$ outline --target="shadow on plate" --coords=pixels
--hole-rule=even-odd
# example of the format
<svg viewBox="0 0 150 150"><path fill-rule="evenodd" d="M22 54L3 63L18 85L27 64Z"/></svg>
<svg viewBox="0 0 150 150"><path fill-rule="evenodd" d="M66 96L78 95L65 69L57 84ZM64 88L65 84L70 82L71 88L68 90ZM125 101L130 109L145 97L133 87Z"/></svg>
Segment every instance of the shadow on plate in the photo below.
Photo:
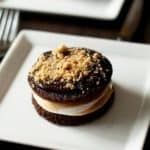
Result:
<svg viewBox="0 0 150 150"><path fill-rule="evenodd" d="M97 136L97 138L101 136L105 139L113 141L123 142L129 135L137 116L137 114L140 108L142 100L142 96L140 94L130 90L126 88L122 85L120 85L117 83L113 83L115 90L115 95L114 102L111 108L102 116L96 120L92 122L78 127L73 128L71 129L81 133L82 133L87 136ZM88 134L87 131L87 127L88 129Z"/></svg>

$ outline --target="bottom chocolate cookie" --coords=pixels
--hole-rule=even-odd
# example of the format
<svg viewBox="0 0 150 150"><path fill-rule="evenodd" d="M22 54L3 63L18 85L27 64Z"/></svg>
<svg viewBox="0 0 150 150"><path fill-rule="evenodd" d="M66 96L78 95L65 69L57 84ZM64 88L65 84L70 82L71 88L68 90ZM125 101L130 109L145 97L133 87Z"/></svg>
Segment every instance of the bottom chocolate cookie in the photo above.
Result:
<svg viewBox="0 0 150 150"><path fill-rule="evenodd" d="M47 120L56 124L61 125L71 126L72 125L79 125L87 123L96 119L105 113L106 113L113 103L114 97L114 93L113 93L107 103L101 108L96 111L86 115L82 116L68 116L52 113L47 111L40 107L34 99L32 96L32 102L35 108L39 115L46 119Z"/></svg>

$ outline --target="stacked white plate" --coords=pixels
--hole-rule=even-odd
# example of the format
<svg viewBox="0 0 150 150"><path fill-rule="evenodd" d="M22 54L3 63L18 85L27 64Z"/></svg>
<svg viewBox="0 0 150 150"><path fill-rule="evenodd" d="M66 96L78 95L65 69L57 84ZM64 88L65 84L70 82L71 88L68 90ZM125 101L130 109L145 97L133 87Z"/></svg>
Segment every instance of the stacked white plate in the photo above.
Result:
<svg viewBox="0 0 150 150"><path fill-rule="evenodd" d="M47 13L58 14L68 15L75 16L92 18L99 19L108 20L112 20L117 18L125 0L3 0L1 1L0 2L0 7L11 8L13 8L27 11L31 11Z"/></svg>

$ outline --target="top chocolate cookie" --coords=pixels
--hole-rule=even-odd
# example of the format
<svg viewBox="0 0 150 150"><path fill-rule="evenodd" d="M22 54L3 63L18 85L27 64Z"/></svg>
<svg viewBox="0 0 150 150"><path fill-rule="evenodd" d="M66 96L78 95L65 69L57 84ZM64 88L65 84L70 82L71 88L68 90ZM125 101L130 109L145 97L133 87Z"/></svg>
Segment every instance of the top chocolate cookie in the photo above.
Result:
<svg viewBox="0 0 150 150"><path fill-rule="evenodd" d="M68 47L64 45L61 46L52 51L44 52L46 53L41 54L36 62L32 67L29 73L28 78L30 84L33 89L35 89L39 88L44 90L48 92L55 92L60 94L61 93L68 95L70 94L83 95L83 96L95 91L103 89L106 85L110 82L112 73L112 66L108 59L100 53L86 48Z"/></svg>

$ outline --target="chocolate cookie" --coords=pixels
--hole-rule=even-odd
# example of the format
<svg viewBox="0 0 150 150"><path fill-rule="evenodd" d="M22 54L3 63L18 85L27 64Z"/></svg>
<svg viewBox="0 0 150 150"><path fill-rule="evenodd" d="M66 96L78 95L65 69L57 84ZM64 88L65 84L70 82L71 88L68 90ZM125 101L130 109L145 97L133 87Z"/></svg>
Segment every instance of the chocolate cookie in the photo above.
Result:
<svg viewBox="0 0 150 150"><path fill-rule="evenodd" d="M72 47L74 48L69 48L66 50L61 50L61 52L57 52L56 54L51 51L43 53L39 58L33 67L30 73L29 72L28 80L30 85L35 92L40 96L48 100L61 102L74 102L72 103L82 101L86 98L86 102L91 100L92 99L97 97L99 95L96 93L100 93L107 85L110 82L112 73L112 66L108 59L101 54L93 50L92 50L85 48L76 48ZM44 68L45 62L48 63L45 65L48 65L53 62L53 66L52 64L49 68L49 73L46 72ZM49 76L42 77L46 74L47 74L51 75ZM71 74L68 73L71 69ZM43 62L43 66L41 68L40 64L41 66ZM70 62L67 62L67 58L69 58L68 61ZM73 61L72 62L69 60L73 59ZM50 73L54 72L52 75ZM72 75L74 72L76 74ZM63 52L63 56L61 55ZM45 71L44 73L41 71Z"/></svg>
<svg viewBox="0 0 150 150"><path fill-rule="evenodd" d="M40 55L38 59L31 69L28 76L28 81L31 88L34 99L33 100L35 106L40 114L43 113L44 118L54 118L49 120L59 123L59 121L53 121L54 120L59 120L58 118L66 118L61 120L69 120L75 124L73 120L81 120L87 118L99 110L99 108L102 109L104 105L106 105L108 100L113 98L111 98L114 92L111 81L112 71L112 66L109 60L104 56L100 53L90 49L85 48L71 47L67 47L63 45L52 51L46 52ZM80 114L84 111L88 111L86 113ZM79 110L81 112L75 112ZM50 117L44 117L49 115ZM65 124L71 124L70 122ZM69 121L64 121L65 123ZM78 119L71 119L76 118Z"/></svg>

